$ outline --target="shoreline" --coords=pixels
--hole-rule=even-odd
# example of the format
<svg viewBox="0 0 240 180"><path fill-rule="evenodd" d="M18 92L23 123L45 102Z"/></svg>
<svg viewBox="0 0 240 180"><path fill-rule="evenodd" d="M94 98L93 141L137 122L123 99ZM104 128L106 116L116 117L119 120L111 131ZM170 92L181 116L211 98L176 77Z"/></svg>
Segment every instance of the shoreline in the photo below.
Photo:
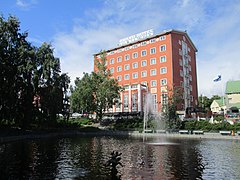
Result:
<svg viewBox="0 0 240 180"><path fill-rule="evenodd" d="M169 133L140 133L137 131L123 131L105 130L93 131L85 132L80 130L76 130L72 129L73 130L66 130L55 132L44 132L38 131L36 132L32 131L28 133L23 134L6 136L1 136L0 134L0 144L6 143L10 143L15 141L26 140L32 140L48 138L59 138L63 137L82 136L120 136L141 137L158 137L175 138L196 139L205 139L226 140L240 140L240 135L235 134L235 136L229 135L222 135L218 133L206 133L197 135L195 134L189 134Z"/></svg>

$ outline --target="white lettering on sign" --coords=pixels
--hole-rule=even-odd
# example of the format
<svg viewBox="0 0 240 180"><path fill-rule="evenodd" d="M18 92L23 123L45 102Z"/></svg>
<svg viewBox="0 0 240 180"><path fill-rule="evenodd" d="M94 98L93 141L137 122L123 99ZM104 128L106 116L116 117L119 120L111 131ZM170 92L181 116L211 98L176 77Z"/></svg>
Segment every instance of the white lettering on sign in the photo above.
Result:
<svg viewBox="0 0 240 180"><path fill-rule="evenodd" d="M126 38L124 38L120 40L118 45L120 46L125 45L131 43L132 43L141 39L143 39L151 36L155 33L153 33L153 29L151 29L146 31L130 36Z"/></svg>

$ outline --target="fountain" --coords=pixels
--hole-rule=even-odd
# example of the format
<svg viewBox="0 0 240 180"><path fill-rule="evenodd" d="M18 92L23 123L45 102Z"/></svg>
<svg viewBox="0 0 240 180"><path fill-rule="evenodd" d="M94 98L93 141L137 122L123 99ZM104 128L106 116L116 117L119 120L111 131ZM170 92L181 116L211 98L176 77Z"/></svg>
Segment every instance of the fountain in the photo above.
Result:
<svg viewBox="0 0 240 180"><path fill-rule="evenodd" d="M163 116L162 118L162 114L154 110L153 94L149 93L147 93L145 97L144 110L144 118L143 133L152 132L156 132L158 133L165 132L165 122ZM149 122L151 122L153 123L151 129L149 129L150 125L149 126Z"/></svg>

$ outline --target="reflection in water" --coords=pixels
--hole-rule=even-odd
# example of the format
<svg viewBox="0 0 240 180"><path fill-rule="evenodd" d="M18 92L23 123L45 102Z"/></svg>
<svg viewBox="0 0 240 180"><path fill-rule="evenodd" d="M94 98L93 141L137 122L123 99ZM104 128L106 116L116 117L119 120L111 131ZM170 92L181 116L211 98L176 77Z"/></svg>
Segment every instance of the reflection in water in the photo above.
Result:
<svg viewBox="0 0 240 180"><path fill-rule="evenodd" d="M240 171L239 167L240 161L240 145L239 141L221 140L202 140L151 138L144 139L115 137L77 137L73 138L67 138L30 141L21 141L13 143L0 144L0 179L108 179L110 174L110 168L104 165L107 161L112 151L117 151L122 153L121 160L123 167L118 167L119 173L123 179L193 179L240 179Z"/></svg>

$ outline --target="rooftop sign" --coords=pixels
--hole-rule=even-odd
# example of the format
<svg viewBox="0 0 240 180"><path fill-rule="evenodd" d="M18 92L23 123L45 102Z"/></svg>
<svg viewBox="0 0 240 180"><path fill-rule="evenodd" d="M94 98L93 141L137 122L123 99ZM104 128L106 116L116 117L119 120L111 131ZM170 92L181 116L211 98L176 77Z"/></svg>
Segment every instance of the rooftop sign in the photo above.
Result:
<svg viewBox="0 0 240 180"><path fill-rule="evenodd" d="M153 29L151 29L146 31L130 36L126 38L120 39L119 44L117 45L121 46L131 43L132 43L139 40L144 39L153 35L154 33L153 34Z"/></svg>

